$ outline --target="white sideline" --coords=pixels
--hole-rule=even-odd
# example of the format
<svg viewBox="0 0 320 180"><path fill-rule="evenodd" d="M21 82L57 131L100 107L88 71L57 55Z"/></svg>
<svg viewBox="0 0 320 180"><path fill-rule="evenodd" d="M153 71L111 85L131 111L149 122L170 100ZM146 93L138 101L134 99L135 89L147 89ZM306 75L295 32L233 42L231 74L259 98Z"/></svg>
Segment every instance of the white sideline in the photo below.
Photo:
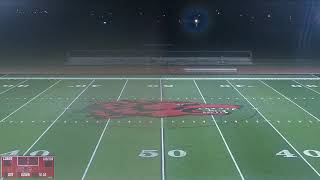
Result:
<svg viewBox="0 0 320 180"><path fill-rule="evenodd" d="M222 132L213 115L211 115L211 117L216 126L223 141L233 162L242 180L244 180L245 179L239 167L237 162L234 157L229 147L229 146L226 141L223 134L222 133ZM193 80L193 81L199 92L202 98L204 103L207 104L207 103L202 93L195 80Z"/></svg>
<svg viewBox="0 0 320 180"><path fill-rule="evenodd" d="M283 97L295 105L308 114L318 121L320 121L320 119L315 116L308 111L306 110L302 107L296 103L286 96L275 89L266 83L260 80L260 82L264 84L266 86L270 88L274 91L276 92Z"/></svg>
<svg viewBox="0 0 320 180"><path fill-rule="evenodd" d="M291 80L298 84L316 93L320 95L320 92L317 91L309 87L302 84L295 80Z"/></svg>
<svg viewBox="0 0 320 180"><path fill-rule="evenodd" d="M203 77L193 77L187 78L189 77L183 78L185 77L178 77L156 78L152 78L126 77L78 77L80 78L74 77L5 77L0 79L13 80L22 80L26 79L31 80L78 80L160 80L158 79L167 80L320 80L320 77L314 78L291 78L287 77L281 78L282 77L276 78L269 77L264 77L258 78L260 77L255 78L235 77L220 77L222 78L216 77L218 78L212 77L213 78L207 77L209 78Z"/></svg>
<svg viewBox="0 0 320 180"><path fill-rule="evenodd" d="M109 118L103 130L97 143L93 152L89 161L82 177L81 180L84 180L89 169L94 158L97 151L99 147L103 137L109 124L110 120L110 118ZM128 81L127 79L121 91L119 97L118 95L117 101L119 101L119 99L120 99L123 92L128 82Z"/></svg>
<svg viewBox="0 0 320 180"><path fill-rule="evenodd" d="M161 118L161 176L162 174L161 179L163 180L167 179L165 177L165 151L164 153L165 149L164 136L164 120L162 116ZM160 99L162 102L163 98L162 81L160 78Z"/></svg>
<svg viewBox="0 0 320 180"><path fill-rule="evenodd" d="M23 155L24 156L28 153L39 140L47 133L56 122L56 121L60 119L60 118L69 108L86 90L90 87L95 80L92 80L90 84L88 84L88 86L82 90L78 96L67 106L64 110L50 125L37 139L28 149Z"/></svg>
<svg viewBox="0 0 320 180"><path fill-rule="evenodd" d="M309 163L295 147L280 133L260 111L238 90L230 81L226 81L245 99L253 108L254 108L267 123L277 132L279 136L281 136L284 141L297 153L310 168L319 176L320 176L319 172Z"/></svg>
<svg viewBox="0 0 320 180"><path fill-rule="evenodd" d="M11 116L24 107L37 98L50 89L61 81L62 80L60 80L56 82L43 91L38 94L28 101L21 106L19 108L12 112L4 118L1 120L0 121L1 122L5 121L5 120Z"/></svg>
<svg viewBox="0 0 320 180"><path fill-rule="evenodd" d="M18 86L27 81L29 80L25 80L21 82L20 82L17 84L9 88L4 91L0 92L0 95Z"/></svg>

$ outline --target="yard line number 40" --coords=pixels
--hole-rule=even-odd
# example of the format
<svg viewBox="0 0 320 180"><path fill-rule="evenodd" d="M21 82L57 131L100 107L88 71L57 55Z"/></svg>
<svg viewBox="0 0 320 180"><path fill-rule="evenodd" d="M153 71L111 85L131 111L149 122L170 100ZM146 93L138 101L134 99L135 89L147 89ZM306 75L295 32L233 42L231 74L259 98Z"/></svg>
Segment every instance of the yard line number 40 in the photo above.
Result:
<svg viewBox="0 0 320 180"><path fill-rule="evenodd" d="M49 151L45 150L37 150L28 154L30 155L28 156L47 156L51 153ZM20 154L20 150L13 150L15 151L11 151L3 154L0 154L0 156L16 156L20 155L19 152Z"/></svg>
<svg viewBox="0 0 320 180"><path fill-rule="evenodd" d="M288 150L281 150L280 152L276 153L277 156L281 156L287 158L293 158L297 157L297 155L293 153L292 153ZM320 151L316 150L304 150L303 153L304 154L307 156L315 158L320 158Z"/></svg>

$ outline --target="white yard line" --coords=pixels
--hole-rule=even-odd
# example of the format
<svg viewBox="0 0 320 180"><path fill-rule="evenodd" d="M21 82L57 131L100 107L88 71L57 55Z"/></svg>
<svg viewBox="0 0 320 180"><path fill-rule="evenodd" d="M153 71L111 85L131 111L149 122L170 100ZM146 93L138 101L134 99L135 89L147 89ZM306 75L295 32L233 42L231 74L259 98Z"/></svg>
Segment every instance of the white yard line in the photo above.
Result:
<svg viewBox="0 0 320 180"><path fill-rule="evenodd" d="M109 118L103 130L97 143L93 152L89 161L85 170L81 179L82 180L84 180L89 169L94 159L96 153L98 149L103 138L109 124L110 120L110 118ZM118 95L117 101L119 101L128 82L128 81L127 79L121 91L119 97Z"/></svg>
<svg viewBox="0 0 320 180"><path fill-rule="evenodd" d="M258 78L232 77L228 77L222 78L224 77L218 78L202 77L196 78L198 77L189 77L191 78L185 77L187 78L181 77L177 77L157 78L152 78L126 77L78 77L80 78L74 77L5 77L1 79L14 80L20 80L27 79L34 80L32 79L39 80L161 80L159 79L168 80L320 80L320 77L314 78L289 78L283 77L285 78L278 77L280 78L275 78L269 77L271 78L265 77Z"/></svg>
<svg viewBox="0 0 320 180"><path fill-rule="evenodd" d="M298 84L316 93L320 95L320 92L317 91L309 87L302 84L295 80L291 80Z"/></svg>
<svg viewBox="0 0 320 180"><path fill-rule="evenodd" d="M37 98L46 92L61 81L62 80L60 80L56 82L43 91L38 94L28 101L21 106L19 108L12 112L4 118L1 120L0 121L1 122L5 121L5 120L11 116L24 107Z"/></svg>
<svg viewBox="0 0 320 180"><path fill-rule="evenodd" d="M287 100L294 104L295 105L308 114L318 121L320 121L320 119L315 116L308 111L304 109L304 108L299 105L283 94L272 87L266 83L260 80L260 82L264 84L266 86L270 88L274 91L276 92Z"/></svg>
<svg viewBox="0 0 320 180"><path fill-rule="evenodd" d="M318 176L320 176L319 172L310 164L296 148L282 135L262 113L241 93L230 81L227 81L238 93L240 95L254 108L267 123L277 132L279 136L281 136L282 139L294 150L303 160Z"/></svg>
<svg viewBox="0 0 320 180"><path fill-rule="evenodd" d="M164 120L162 116L161 119L161 179L163 180L167 179L165 177L165 151L164 134ZM162 102L163 98L163 92L162 85L162 81L160 78L160 99Z"/></svg>
<svg viewBox="0 0 320 180"><path fill-rule="evenodd" d="M15 85L9 88L4 91L0 92L0 95L6 92L7 92L12 89L26 82L27 81L29 80L25 80L23 81L22 81Z"/></svg>
<svg viewBox="0 0 320 180"><path fill-rule="evenodd" d="M87 87L83 89L77 97L67 106L64 110L50 125L36 140L28 149L23 155L24 156L32 149L35 144L37 144L37 143L51 128L56 122L56 121L60 119L60 118L69 108L86 90L96 81L94 80L92 80L87 86Z"/></svg>
<svg viewBox="0 0 320 180"><path fill-rule="evenodd" d="M215 125L216 126L223 141L232 160L242 180L244 180L245 179L239 167L237 162L234 157L231 151L229 146L226 141L223 134L222 133L222 132L213 115L211 115L211 117ZM194 83L197 88L199 93L201 96L204 103L207 104L207 103L199 87L198 86L197 82L194 79L193 81Z"/></svg>

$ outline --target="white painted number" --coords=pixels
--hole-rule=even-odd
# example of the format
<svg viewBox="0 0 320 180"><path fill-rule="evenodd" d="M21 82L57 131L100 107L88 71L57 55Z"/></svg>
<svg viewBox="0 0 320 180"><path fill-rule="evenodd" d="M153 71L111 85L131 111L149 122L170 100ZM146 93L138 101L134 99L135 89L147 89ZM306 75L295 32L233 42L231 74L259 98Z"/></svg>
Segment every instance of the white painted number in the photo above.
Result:
<svg viewBox="0 0 320 180"><path fill-rule="evenodd" d="M220 85L220 87L225 88L230 88L232 86L228 85Z"/></svg>
<svg viewBox="0 0 320 180"><path fill-rule="evenodd" d="M288 150L283 150L279 152L275 155L280 156L282 156L286 158L289 158L298 157L294 154L290 153L290 151Z"/></svg>
<svg viewBox="0 0 320 180"><path fill-rule="evenodd" d="M50 154L49 151L45 150L37 150L39 151L35 151L31 153L30 152L30 156L48 156Z"/></svg>
<svg viewBox="0 0 320 180"><path fill-rule="evenodd" d="M93 88L100 87L103 85L92 85Z"/></svg>
<svg viewBox="0 0 320 180"><path fill-rule="evenodd" d="M15 151L11 151L6 153L0 154L0 156L17 156L19 154L20 150L13 150Z"/></svg>
<svg viewBox="0 0 320 180"><path fill-rule="evenodd" d="M168 155L172 157L178 158L186 156L187 154L185 151L181 150L172 150L168 152Z"/></svg>
<svg viewBox="0 0 320 180"><path fill-rule="evenodd" d="M29 87L29 85L25 85L22 84L17 86L19 88L24 87L22 88Z"/></svg>
<svg viewBox="0 0 320 180"><path fill-rule="evenodd" d="M291 87L297 88L301 88L303 86L299 85L291 85Z"/></svg>
<svg viewBox="0 0 320 180"><path fill-rule="evenodd" d="M319 158L320 156L320 151L314 150L305 150L303 153L308 156L313 157Z"/></svg>
<svg viewBox="0 0 320 180"><path fill-rule="evenodd" d="M29 85L25 85L21 84L22 85L18 85L15 87L22 88L29 87ZM9 88L16 86L14 85L2 85L2 87Z"/></svg>
<svg viewBox="0 0 320 180"><path fill-rule="evenodd" d="M162 85L166 88L172 88L174 86L172 85Z"/></svg>
<svg viewBox="0 0 320 180"><path fill-rule="evenodd" d="M67 87L74 88L83 88L87 86L88 85L71 85Z"/></svg>
<svg viewBox="0 0 320 180"><path fill-rule="evenodd" d="M158 150L142 150L139 155L140 157L147 158L153 158L159 156ZM176 158L178 158L186 156L188 154L185 151L181 150L170 150L168 153L169 156Z"/></svg>
<svg viewBox="0 0 320 180"><path fill-rule="evenodd" d="M305 85L305 86L311 88L315 88L319 86L315 85Z"/></svg>
<svg viewBox="0 0 320 180"><path fill-rule="evenodd" d="M31 151L30 156L47 156L51 153L49 151L45 150L38 150L36 151L32 152ZM0 155L1 156L18 156L20 151L21 150L16 150L8 152L1 154Z"/></svg>
<svg viewBox="0 0 320 180"><path fill-rule="evenodd" d="M160 86L158 85L154 85L150 84L152 85L147 85L148 88L158 88Z"/></svg>
<svg viewBox="0 0 320 180"><path fill-rule="evenodd" d="M316 150L304 150L303 153L307 156L316 158L320 158L320 151ZM296 155L292 153L288 150L283 150L279 152L275 155L280 156L282 156L288 158L292 158L297 157Z"/></svg>
<svg viewBox="0 0 320 180"><path fill-rule="evenodd" d="M238 85L234 85L238 88L251 88L255 86L247 85L236 84ZM233 86L230 85L224 84L219 86L222 88L229 88Z"/></svg>
<svg viewBox="0 0 320 180"><path fill-rule="evenodd" d="M156 151L158 150L142 150L140 154L139 155L140 157L147 158L152 158L157 156L160 154Z"/></svg>

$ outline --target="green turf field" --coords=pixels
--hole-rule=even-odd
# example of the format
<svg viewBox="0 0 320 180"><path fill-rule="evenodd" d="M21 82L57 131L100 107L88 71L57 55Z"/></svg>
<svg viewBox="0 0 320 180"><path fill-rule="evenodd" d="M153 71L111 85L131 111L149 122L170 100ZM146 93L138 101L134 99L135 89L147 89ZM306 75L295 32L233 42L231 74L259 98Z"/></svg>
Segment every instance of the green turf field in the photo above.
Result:
<svg viewBox="0 0 320 180"><path fill-rule="evenodd" d="M248 76L125 76L67 76L66 77L7 75L0 78L0 155L55 155L55 180L216 180L313 180L320 179L320 98L320 78L314 75L292 75L278 76L272 75ZM172 105L176 106L173 113Z"/></svg>

